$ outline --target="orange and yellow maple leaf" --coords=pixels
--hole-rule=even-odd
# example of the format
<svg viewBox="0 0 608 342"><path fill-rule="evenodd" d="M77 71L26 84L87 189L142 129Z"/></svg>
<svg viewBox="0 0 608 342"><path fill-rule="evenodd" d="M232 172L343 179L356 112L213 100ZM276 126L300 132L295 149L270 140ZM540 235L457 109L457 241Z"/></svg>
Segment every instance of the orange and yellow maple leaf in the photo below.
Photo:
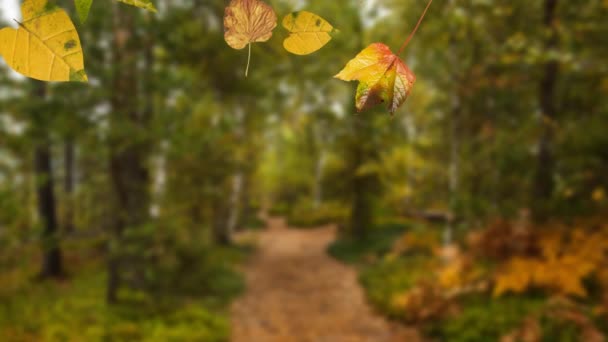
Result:
<svg viewBox="0 0 608 342"><path fill-rule="evenodd" d="M346 67L334 77L346 81L351 81L356 80L360 82L357 89L356 98L356 106L358 111L361 112L381 103L386 103L389 111L392 114L404 103L412 88L415 82L416 78L414 74L397 55L393 54L387 45L380 43L374 43L363 50L353 59L347 63Z"/></svg>

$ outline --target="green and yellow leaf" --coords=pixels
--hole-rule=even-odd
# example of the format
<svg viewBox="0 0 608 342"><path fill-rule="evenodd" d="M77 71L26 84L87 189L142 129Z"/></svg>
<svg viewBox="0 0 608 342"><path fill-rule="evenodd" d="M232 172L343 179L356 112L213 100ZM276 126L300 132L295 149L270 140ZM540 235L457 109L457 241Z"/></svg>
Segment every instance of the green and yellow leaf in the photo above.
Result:
<svg viewBox="0 0 608 342"><path fill-rule="evenodd" d="M297 55L307 55L319 50L329 42L332 38L332 34L337 32L331 24L321 17L313 13L305 11L301 11L292 13L284 17L282 24L284 28L288 30L290 34L285 40L283 44L285 49L290 52Z"/></svg>
<svg viewBox="0 0 608 342"><path fill-rule="evenodd" d="M47 0L24 0L22 8L23 23L19 23L19 29L3 28L0 32L0 53L11 68L23 75L32 78L45 81L75 81L86 82L87 78L84 68L84 58L79 36L72 22L66 12L54 6L49 5Z"/></svg>
<svg viewBox="0 0 608 342"><path fill-rule="evenodd" d="M153 12L157 12L157 10L151 0L117 0L117 1L130 5L148 10Z"/></svg>

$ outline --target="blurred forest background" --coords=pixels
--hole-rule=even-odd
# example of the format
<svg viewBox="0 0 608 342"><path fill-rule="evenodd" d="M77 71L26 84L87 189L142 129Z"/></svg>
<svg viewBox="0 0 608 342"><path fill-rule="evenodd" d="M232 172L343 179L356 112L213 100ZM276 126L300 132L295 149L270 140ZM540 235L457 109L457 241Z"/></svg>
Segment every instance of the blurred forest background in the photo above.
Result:
<svg viewBox="0 0 608 342"><path fill-rule="evenodd" d="M155 0L159 14L105 1L95 1L87 24L77 23L72 1L59 1L76 23L84 49L90 84L46 84L16 77L3 65L0 71L0 341L223 341L231 339L230 302L248 289L242 273L256 253L256 234L266 225L259 213L285 217L289 226L304 229L335 223L337 238L329 247L328 254L355 269L372 310L396 323L418 331L421 339L449 341L601 341L608 332L608 64L608 1L436 0L403 57L418 79L405 106L391 118L383 108L355 115L354 85L331 78L368 43L383 42L396 49L409 34L427 2L419 0L268 1L280 17L303 8L323 16L341 32L320 52L306 57L288 55L281 46L286 32L279 27L268 44L254 44L250 77L244 78L245 53L228 48L223 37L224 0Z"/></svg>

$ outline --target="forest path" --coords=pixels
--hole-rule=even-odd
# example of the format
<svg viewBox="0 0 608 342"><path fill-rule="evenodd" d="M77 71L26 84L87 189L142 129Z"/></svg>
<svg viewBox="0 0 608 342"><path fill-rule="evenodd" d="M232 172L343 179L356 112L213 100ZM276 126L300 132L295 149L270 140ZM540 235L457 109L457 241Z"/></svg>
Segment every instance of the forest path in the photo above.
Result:
<svg viewBox="0 0 608 342"><path fill-rule="evenodd" d="M336 229L332 225L314 229L298 230L287 227L283 219L269 218L268 229L259 233L257 254L246 268L247 292L232 305L232 342L414 342L420 340L414 331L392 325L372 311L367 304L362 290L358 284L356 270L340 263L326 254L326 247L336 238Z"/></svg>

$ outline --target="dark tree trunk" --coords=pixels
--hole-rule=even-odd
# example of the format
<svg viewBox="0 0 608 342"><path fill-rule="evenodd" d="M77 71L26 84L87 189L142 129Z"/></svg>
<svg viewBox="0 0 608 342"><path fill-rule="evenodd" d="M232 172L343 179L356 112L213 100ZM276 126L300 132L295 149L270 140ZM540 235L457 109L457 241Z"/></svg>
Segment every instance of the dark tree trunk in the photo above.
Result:
<svg viewBox="0 0 608 342"><path fill-rule="evenodd" d="M62 255L59 242L57 217L56 210L56 203L53 178L52 161L51 143L45 128L42 128L38 134L41 135L39 142L35 149L35 168L38 209L40 220L43 226L42 239L42 256L43 258L40 273L40 278L60 278L63 274ZM46 95L46 85L40 82L36 82L34 91L34 95L42 102ZM34 113L38 116L49 114L47 113Z"/></svg>
<svg viewBox="0 0 608 342"><path fill-rule="evenodd" d="M213 220L212 224L213 234L213 238L216 244L226 246L232 243L230 232L228 228L228 220L229 212L228 205L226 205L222 199L215 199L213 206Z"/></svg>
<svg viewBox="0 0 608 342"><path fill-rule="evenodd" d="M371 226L373 221L372 216L372 205L370 195L367 193L369 188L369 181L368 177L358 177L353 180L354 196L351 205L351 227L353 236L358 239L365 239Z"/></svg>
<svg viewBox="0 0 608 342"><path fill-rule="evenodd" d="M350 229L353 236L358 239L365 239L373 223L372 210L372 199L375 180L373 175L366 174L362 175L356 174L358 169L367 162L374 158L369 151L370 147L365 145L373 143L369 137L369 122L370 118L357 115L351 118L353 127L353 133L356 138L351 143L350 148L354 149L354 157L351 169L355 173L352 177L351 184L351 192L352 196L351 203ZM364 141L363 144L358 142Z"/></svg>
<svg viewBox="0 0 608 342"><path fill-rule="evenodd" d="M148 118L145 110L140 111L138 107L137 65L138 55L137 39L134 35L134 21L133 12L115 8L114 18L113 63L115 70L111 100L112 105L110 147L110 170L115 202L112 233L108 261L108 278L107 299L111 304L117 301L117 293L120 288L128 283L141 283L141 279L127 279L127 273L135 277L143 273L142 265L135 265L138 259L133 252L134 243L142 243L140 235L136 238L126 236L126 230L138 230L149 221L149 172L146 166L148 151L148 142L146 130Z"/></svg>
<svg viewBox="0 0 608 342"><path fill-rule="evenodd" d="M553 149L554 141L554 126L557 114L555 102L555 88L558 75L559 66L557 61L553 60L548 60L543 67L543 74L539 84L539 101L541 112L541 131L538 143L538 152L537 167L535 179L535 193L534 200L535 216L537 220L542 220L546 217L547 203L551 198L554 187L554 178L555 158ZM558 35L555 15L558 0L544 0L544 14L543 27L549 34L545 44L545 51L547 52L556 48L558 44Z"/></svg>
<svg viewBox="0 0 608 342"><path fill-rule="evenodd" d="M74 222L74 198L73 200L75 180L74 178L75 148L73 139L67 138L64 144L64 169L65 167L64 176L64 190L66 199L65 204L64 231L69 233L75 231Z"/></svg>
<svg viewBox="0 0 608 342"><path fill-rule="evenodd" d="M349 118L351 126L351 132L352 136L348 147L353 155L353 164L349 166L353 173L350 183L351 191L351 212L349 226L351 235L357 239L365 239L369 230L373 224L372 201L375 179L375 175L358 175L357 171L363 165L374 158L373 153L373 148L366 144L373 144L373 140L370 136L372 115L361 115L357 114ZM363 24L361 18L355 24L354 31L359 39L357 50L363 50ZM357 109L353 107L353 114Z"/></svg>

